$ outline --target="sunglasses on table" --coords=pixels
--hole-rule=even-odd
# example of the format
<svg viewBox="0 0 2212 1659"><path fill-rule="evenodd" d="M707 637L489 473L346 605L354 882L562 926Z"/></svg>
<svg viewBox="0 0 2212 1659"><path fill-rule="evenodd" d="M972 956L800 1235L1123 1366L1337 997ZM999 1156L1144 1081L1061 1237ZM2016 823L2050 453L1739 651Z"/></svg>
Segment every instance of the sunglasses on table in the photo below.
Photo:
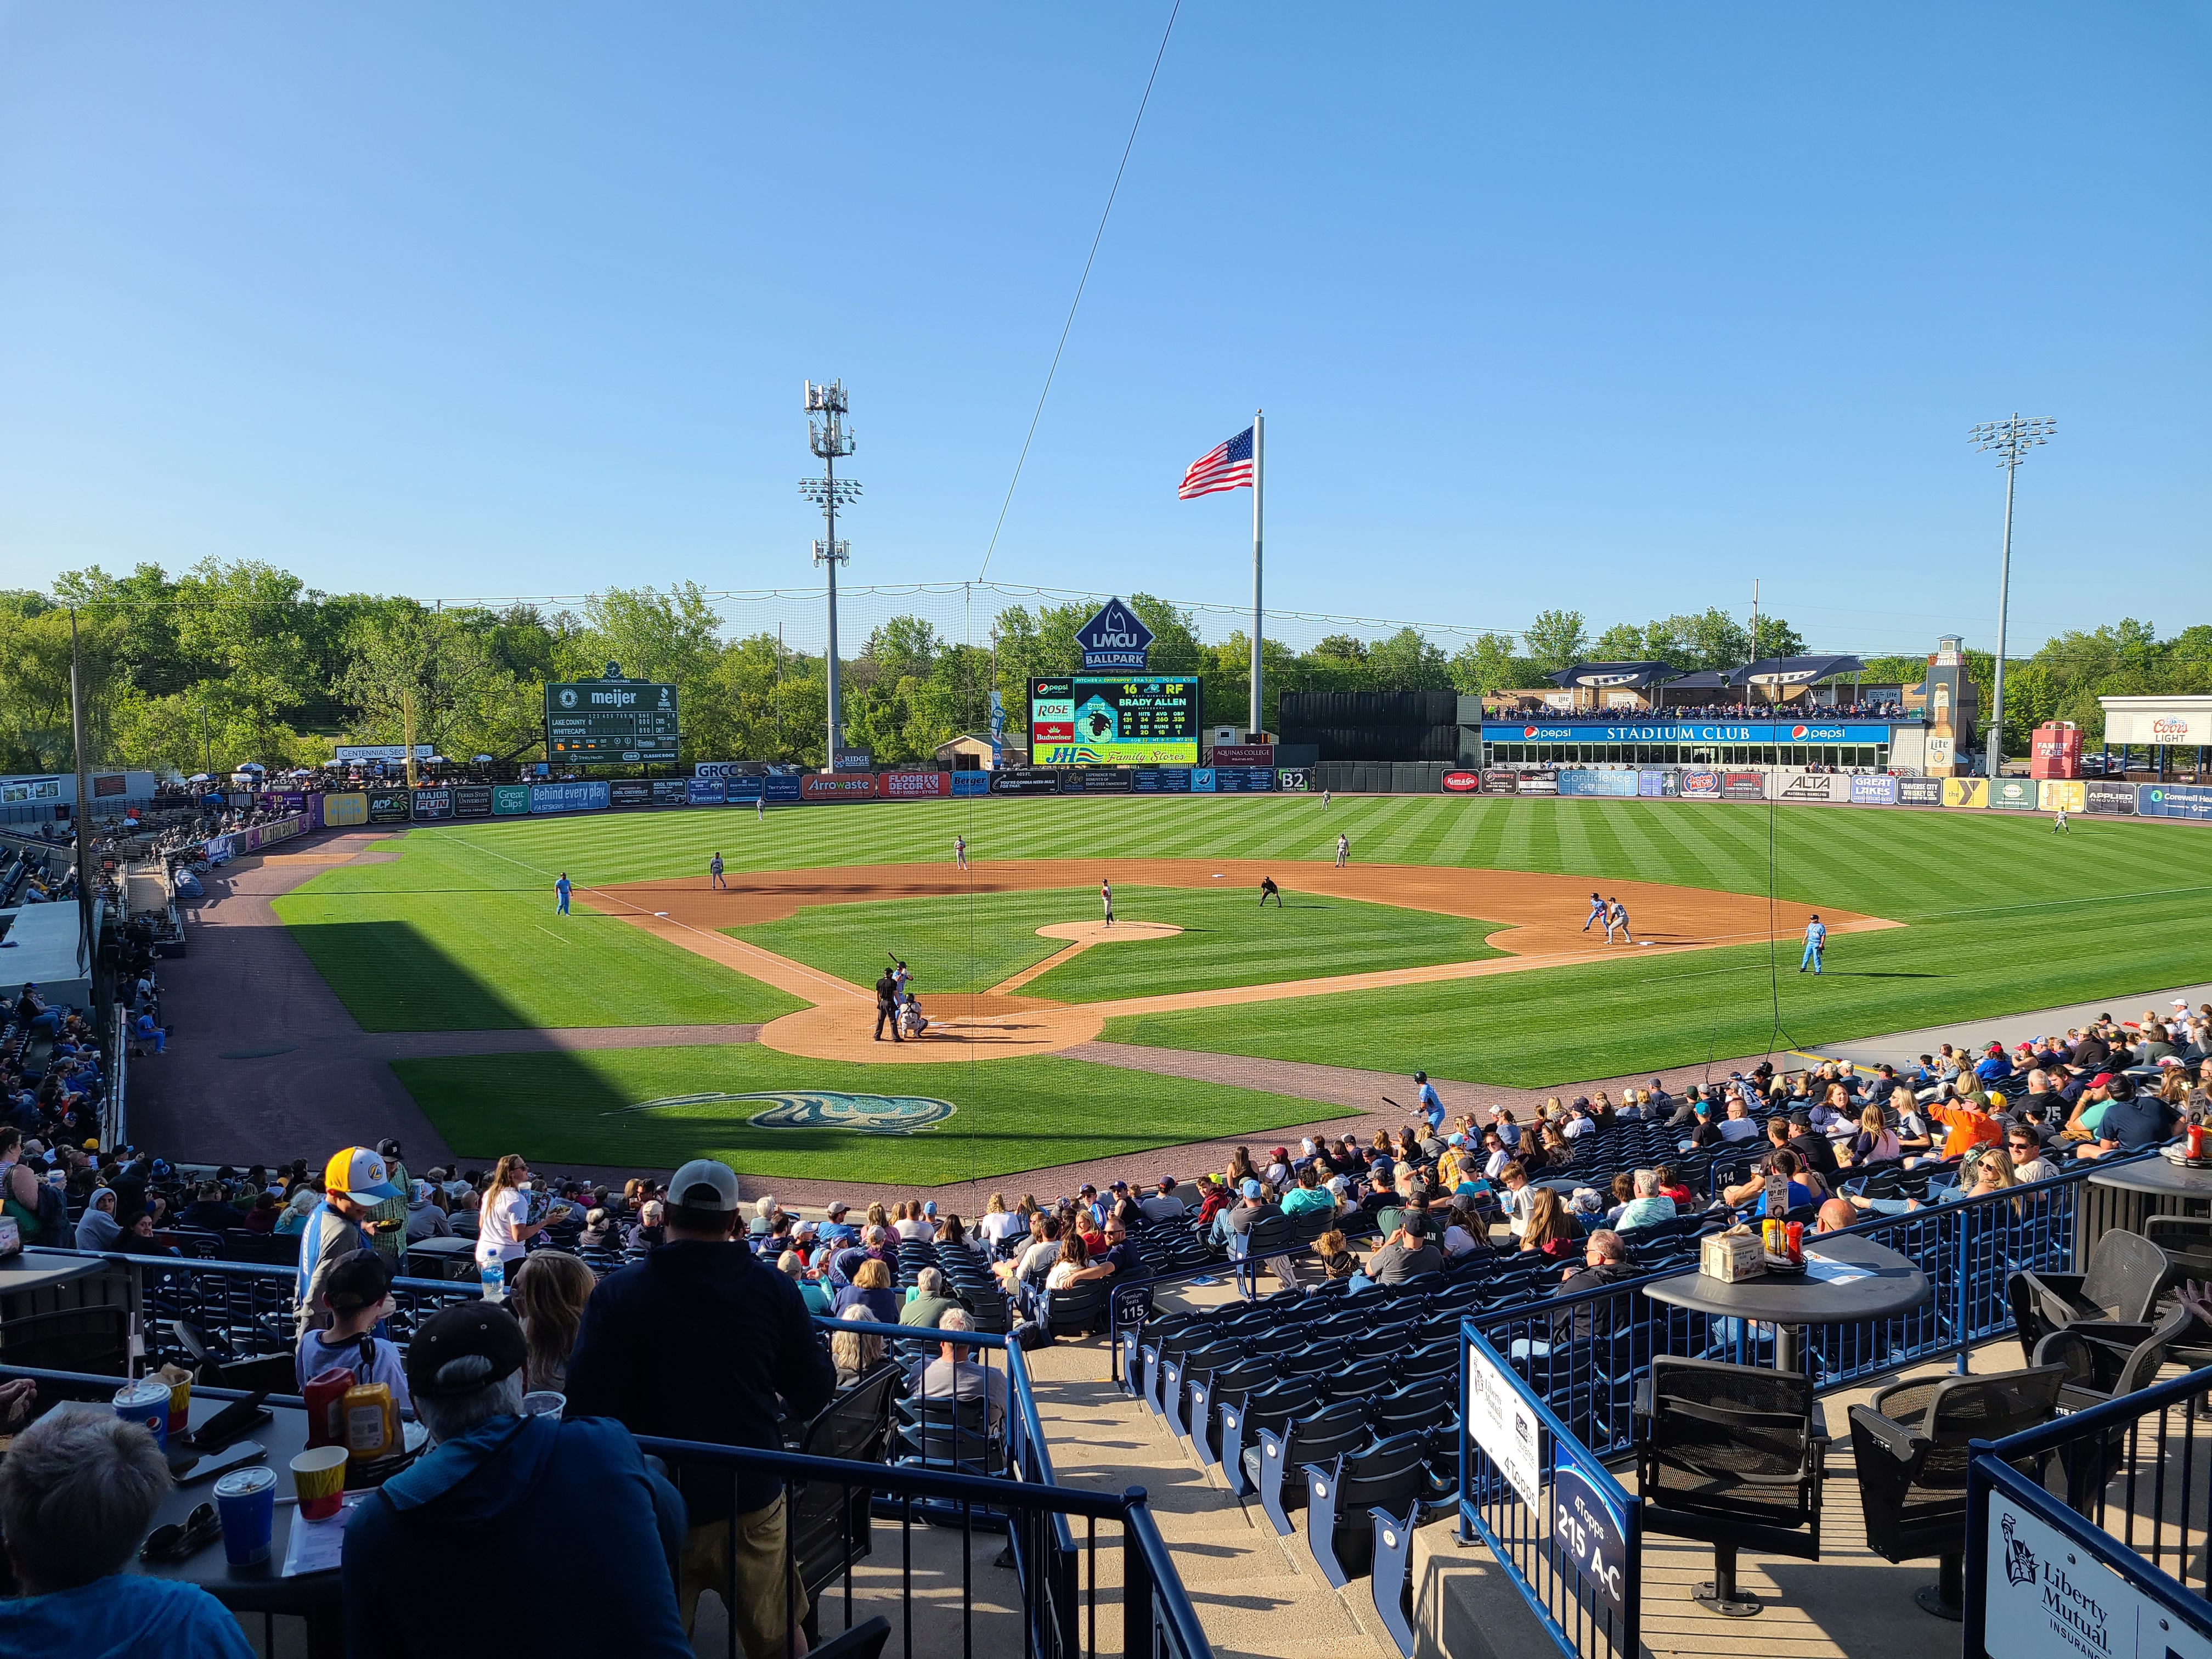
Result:
<svg viewBox="0 0 2212 1659"><path fill-rule="evenodd" d="M220 1535L221 1529L216 1505L204 1502L190 1511L185 1522L167 1523L152 1530L142 1547L139 1559L150 1562L185 1559Z"/></svg>

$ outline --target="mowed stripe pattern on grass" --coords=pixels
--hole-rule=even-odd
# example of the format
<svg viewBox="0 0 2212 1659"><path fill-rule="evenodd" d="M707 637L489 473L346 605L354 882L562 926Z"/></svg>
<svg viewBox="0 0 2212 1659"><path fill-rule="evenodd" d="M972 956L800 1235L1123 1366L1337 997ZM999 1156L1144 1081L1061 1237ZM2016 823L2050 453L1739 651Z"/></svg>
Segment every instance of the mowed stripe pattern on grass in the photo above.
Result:
<svg viewBox="0 0 2212 1659"><path fill-rule="evenodd" d="M892 1180L920 1188L1171 1145L1313 1121L1328 1111L1308 1100L1047 1056L988 1064L877 1067L795 1058L754 1045L706 1046L392 1061L394 1071L459 1156L487 1159L522 1146L544 1163L672 1168L695 1156L719 1156L749 1175L864 1183ZM937 1127L909 1136L860 1135L843 1127L756 1129L746 1121L770 1103L708 1100L632 1113L623 1109L685 1095L829 1091L926 1097L955 1103L957 1114Z"/></svg>
<svg viewBox="0 0 2212 1659"><path fill-rule="evenodd" d="M556 917L550 886L532 891L489 884L482 867L497 861L459 842L410 836L396 862L342 868L274 901L273 908L358 1023L368 1031L394 1031L762 1023L805 1006L798 1000L658 939L622 921L580 909ZM369 878L356 884L323 885L336 876Z"/></svg>

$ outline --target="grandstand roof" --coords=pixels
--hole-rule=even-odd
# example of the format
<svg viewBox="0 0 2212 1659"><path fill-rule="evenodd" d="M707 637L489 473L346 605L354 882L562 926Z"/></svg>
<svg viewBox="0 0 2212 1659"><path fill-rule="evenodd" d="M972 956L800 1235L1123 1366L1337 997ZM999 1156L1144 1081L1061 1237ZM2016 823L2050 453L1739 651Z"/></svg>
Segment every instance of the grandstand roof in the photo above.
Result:
<svg viewBox="0 0 2212 1659"><path fill-rule="evenodd" d="M1670 683L1669 690L1718 690L1732 686L1736 683L1731 674L1723 671L1704 670L1682 675Z"/></svg>
<svg viewBox="0 0 2212 1659"><path fill-rule="evenodd" d="M1589 689L1643 689L1653 684L1675 678L1680 672L1665 661L1633 661L1626 662L1581 662L1549 674L1545 678L1561 686L1573 685Z"/></svg>
<svg viewBox="0 0 2212 1659"><path fill-rule="evenodd" d="M1857 657L1848 655L1811 655L1758 660L1728 675L1726 684L1741 687L1748 683L1773 687L1786 687L1813 683L1838 674L1863 672L1866 665Z"/></svg>

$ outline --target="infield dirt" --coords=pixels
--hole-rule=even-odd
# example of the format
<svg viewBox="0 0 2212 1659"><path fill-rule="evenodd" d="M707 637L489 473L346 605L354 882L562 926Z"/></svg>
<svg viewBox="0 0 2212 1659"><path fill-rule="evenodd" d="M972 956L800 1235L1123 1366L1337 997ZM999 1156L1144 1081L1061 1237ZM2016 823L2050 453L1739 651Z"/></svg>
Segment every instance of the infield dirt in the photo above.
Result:
<svg viewBox="0 0 2212 1659"><path fill-rule="evenodd" d="M1627 908L1637 945L1613 944L1583 928L1591 889L1583 877L1398 865L1293 866L1251 860L1103 859L975 864L969 871L911 864L744 873L718 890L701 877L576 889L576 900L812 1004L763 1026L758 1041L781 1052L823 1060L888 1063L996 1059L1060 1050L1096 1039L1115 1017L1222 1006L1522 972L1631 954L1650 957L1801 936L1813 908L1755 896L1644 883L1610 883L1602 890ZM1286 977L1262 983L1072 1005L1012 994L1039 973L1085 948L1135 949L1170 931L1133 915L1110 930L1084 915L1040 931L1073 942L1044 963L986 993L940 994L927 1000L931 1030L904 1044L873 1039L873 991L730 936L724 929L782 920L807 907L1053 889L1091 890L1103 878L1126 888L1255 889L1267 874L1308 892L1499 924L1487 941L1501 957L1328 976L1325 962L1285 963ZM1864 932L1902 924L1829 908L1820 913L1832 933ZM1071 907L1095 903L1072 891Z"/></svg>

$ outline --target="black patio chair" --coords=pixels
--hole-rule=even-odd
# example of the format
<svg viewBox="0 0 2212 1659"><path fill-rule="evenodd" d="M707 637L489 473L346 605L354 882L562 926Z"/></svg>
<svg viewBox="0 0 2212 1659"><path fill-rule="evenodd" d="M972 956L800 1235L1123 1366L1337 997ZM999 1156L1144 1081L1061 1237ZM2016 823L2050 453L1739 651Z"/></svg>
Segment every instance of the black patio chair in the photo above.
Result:
<svg viewBox="0 0 2212 1659"><path fill-rule="evenodd" d="M1936 1554L1941 1562L1939 1583L1916 1590L1915 1601L1926 1612L1953 1621L1962 1620L1963 1560L1966 1521L1966 1473L1972 1441L1995 1441L2049 1420L2057 1412L2067 1368L2056 1364L1988 1376L1948 1376L1897 1383L1878 1391L1868 1404L1850 1408L1852 1444L1868 1541L1874 1552L1894 1564Z"/></svg>
<svg viewBox="0 0 2212 1659"><path fill-rule="evenodd" d="M1716 1578L1699 1586L1693 1598L1711 1611L1731 1617L1749 1617L1763 1610L1761 1602L1739 1593L1735 1571L1739 1549L1819 1560L1822 1462L1810 1378L1803 1374L1670 1356L1657 1356L1635 1400L1634 1419L1641 1523L1645 1531L1708 1541L1715 1550Z"/></svg>
<svg viewBox="0 0 2212 1659"><path fill-rule="evenodd" d="M2117 1229L2103 1234L2092 1249L2087 1273L2078 1275L2016 1271L2007 1280L2007 1294L2023 1352L2032 1365L2036 1348L2046 1336L2082 1321L2140 1328L2133 1340L2139 1340L2149 1334L2149 1322L2160 1295L2171 1280L2172 1267L2164 1250L2140 1234Z"/></svg>

